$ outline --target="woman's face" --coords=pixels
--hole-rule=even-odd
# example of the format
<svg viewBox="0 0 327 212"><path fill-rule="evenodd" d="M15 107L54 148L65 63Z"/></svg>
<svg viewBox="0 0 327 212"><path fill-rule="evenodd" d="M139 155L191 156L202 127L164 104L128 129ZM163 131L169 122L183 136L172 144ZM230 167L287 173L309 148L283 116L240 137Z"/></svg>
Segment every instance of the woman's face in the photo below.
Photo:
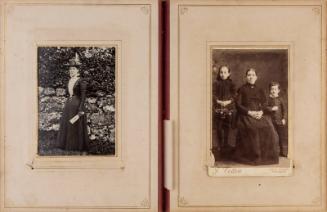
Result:
<svg viewBox="0 0 327 212"><path fill-rule="evenodd" d="M70 77L74 77L79 76L79 70L75 67L70 67L69 69L69 73Z"/></svg>
<svg viewBox="0 0 327 212"><path fill-rule="evenodd" d="M255 84L255 83L257 79L257 77L255 71L251 70L247 72L246 78L248 83L251 84Z"/></svg>

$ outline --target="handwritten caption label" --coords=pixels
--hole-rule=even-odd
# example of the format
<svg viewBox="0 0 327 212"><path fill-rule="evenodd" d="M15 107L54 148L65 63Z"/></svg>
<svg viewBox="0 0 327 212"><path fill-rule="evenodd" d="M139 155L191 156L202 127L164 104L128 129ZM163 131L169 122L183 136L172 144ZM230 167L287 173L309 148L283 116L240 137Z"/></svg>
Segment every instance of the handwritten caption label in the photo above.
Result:
<svg viewBox="0 0 327 212"><path fill-rule="evenodd" d="M279 168L270 168L262 167L264 168L252 167L241 168L233 167L228 168L212 167L208 167L208 175L211 177L222 177L243 176L291 176L292 174L292 169L291 167Z"/></svg>

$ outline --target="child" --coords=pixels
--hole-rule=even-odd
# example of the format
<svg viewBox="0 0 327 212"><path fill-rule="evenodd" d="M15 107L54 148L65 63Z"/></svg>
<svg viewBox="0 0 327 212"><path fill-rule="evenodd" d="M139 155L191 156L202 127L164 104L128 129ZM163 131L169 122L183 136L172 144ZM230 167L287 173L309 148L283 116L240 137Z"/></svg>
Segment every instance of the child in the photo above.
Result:
<svg viewBox="0 0 327 212"><path fill-rule="evenodd" d="M216 115L217 124L218 148L218 149L215 155L215 160L219 159L226 159L229 155L232 149L232 147L235 143L235 132L234 128L235 118L235 111L236 113L234 99L236 92L235 86L230 77L230 69L226 66L222 66L219 68L219 72L217 76L217 80L214 86L214 97L213 101L214 107L214 111Z"/></svg>
<svg viewBox="0 0 327 212"><path fill-rule="evenodd" d="M280 90L280 84L277 82L272 82L269 84L270 94L268 99L268 103L267 110L272 120L274 126L278 134L279 138L280 152L280 156L287 157L288 151L288 146L287 129L286 125L287 109L282 98L279 96Z"/></svg>

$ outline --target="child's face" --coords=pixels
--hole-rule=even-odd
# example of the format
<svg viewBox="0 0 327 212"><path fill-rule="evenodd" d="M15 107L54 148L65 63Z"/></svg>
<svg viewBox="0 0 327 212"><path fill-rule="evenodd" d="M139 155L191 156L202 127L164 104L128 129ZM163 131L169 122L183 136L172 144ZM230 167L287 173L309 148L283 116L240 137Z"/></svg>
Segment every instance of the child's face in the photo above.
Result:
<svg viewBox="0 0 327 212"><path fill-rule="evenodd" d="M224 66L220 69L219 74L219 75L222 80L226 80L230 75L229 69L226 67Z"/></svg>
<svg viewBox="0 0 327 212"><path fill-rule="evenodd" d="M280 90L278 85L273 85L275 86L271 86L270 90L270 94L273 96L278 97Z"/></svg>
<svg viewBox="0 0 327 212"><path fill-rule="evenodd" d="M250 70L250 72L249 70L246 76L247 82L250 84L255 84L255 83L257 79L257 77L255 71Z"/></svg>

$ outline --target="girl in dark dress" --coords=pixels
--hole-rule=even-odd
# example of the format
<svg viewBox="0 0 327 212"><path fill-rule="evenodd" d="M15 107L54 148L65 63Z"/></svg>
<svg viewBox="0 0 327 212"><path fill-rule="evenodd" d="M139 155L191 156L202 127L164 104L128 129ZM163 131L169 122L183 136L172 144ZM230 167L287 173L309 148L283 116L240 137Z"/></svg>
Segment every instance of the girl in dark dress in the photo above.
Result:
<svg viewBox="0 0 327 212"><path fill-rule="evenodd" d="M240 88L238 92L237 103L236 101L239 116L237 124L239 136L238 137L239 139L236 146L234 158L238 162L253 165L258 165L277 164L279 161L279 153L278 136L268 116L264 116L263 112L267 104L267 100L264 91L256 86L257 75L255 69L252 68L246 71L246 77L247 83Z"/></svg>
<svg viewBox="0 0 327 212"><path fill-rule="evenodd" d="M77 55L76 58L70 61L69 68L70 79L67 85L67 88L69 96L64 107L64 110L60 122L60 126L57 138L57 143L59 148L65 150L70 151L74 151L87 152L89 144L87 129L87 123L84 106L87 83L80 77L78 66L80 65L79 60ZM75 117L75 122L71 120ZM75 116L78 115L78 117Z"/></svg>
<svg viewBox="0 0 327 212"><path fill-rule="evenodd" d="M218 73L216 82L214 86L214 91L213 100L214 110L216 118L216 125L218 146L214 146L212 151L215 157L216 162L220 159L227 159L235 143L235 117L236 111L235 104L234 100L236 92L235 84L233 82L230 78L230 69L226 66L221 66Z"/></svg>

